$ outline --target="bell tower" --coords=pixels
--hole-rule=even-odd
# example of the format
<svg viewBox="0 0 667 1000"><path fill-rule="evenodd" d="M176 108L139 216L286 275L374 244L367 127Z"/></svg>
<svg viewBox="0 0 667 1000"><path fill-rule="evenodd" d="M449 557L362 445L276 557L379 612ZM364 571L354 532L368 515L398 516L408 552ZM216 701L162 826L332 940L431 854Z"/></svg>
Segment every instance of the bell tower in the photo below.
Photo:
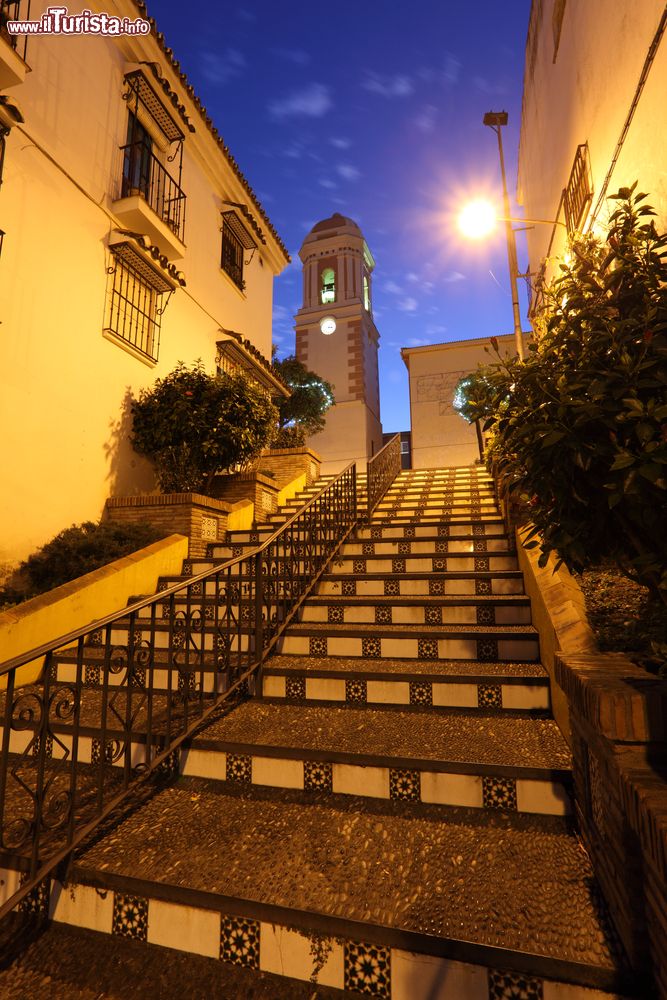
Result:
<svg viewBox="0 0 667 1000"><path fill-rule="evenodd" d="M380 421L378 358L379 334L372 316L372 273L375 263L358 224L336 212L332 217L317 223L306 237L299 253L303 266L303 303L296 316L296 357L308 368L333 384L336 403L326 414L326 427L312 441L313 447L323 456L322 472L336 472L354 460L364 472L366 461L382 448L382 429Z"/></svg>

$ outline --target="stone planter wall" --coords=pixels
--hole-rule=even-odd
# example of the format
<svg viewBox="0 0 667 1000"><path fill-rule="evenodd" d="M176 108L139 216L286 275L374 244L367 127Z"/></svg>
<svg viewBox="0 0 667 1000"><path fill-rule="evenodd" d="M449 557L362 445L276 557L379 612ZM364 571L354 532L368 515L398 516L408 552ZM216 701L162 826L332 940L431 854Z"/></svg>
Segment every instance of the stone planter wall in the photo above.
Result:
<svg viewBox="0 0 667 1000"><path fill-rule="evenodd" d="M229 503L194 493L175 493L109 498L106 503L105 515L109 520L125 523L148 522L171 533L179 533L187 536L189 540L188 555L191 559L205 557L207 544L225 540L227 521L231 508Z"/></svg>
<svg viewBox="0 0 667 1000"><path fill-rule="evenodd" d="M318 453L307 447L288 449L274 449L264 452L256 462L256 469L272 471L278 485L282 486L294 480L304 473L306 477L306 485L309 486L320 477L321 458Z"/></svg>

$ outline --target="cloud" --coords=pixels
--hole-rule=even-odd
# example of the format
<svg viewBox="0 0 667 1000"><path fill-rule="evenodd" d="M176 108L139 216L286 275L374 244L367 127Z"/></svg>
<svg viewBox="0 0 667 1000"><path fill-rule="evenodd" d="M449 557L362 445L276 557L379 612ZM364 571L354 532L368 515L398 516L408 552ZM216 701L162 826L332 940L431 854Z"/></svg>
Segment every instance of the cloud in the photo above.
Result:
<svg viewBox="0 0 667 1000"><path fill-rule="evenodd" d="M293 91L284 97L270 102L268 106L269 115L278 120L291 117L305 117L318 118L323 116L332 106L332 102L329 88L319 83L311 83L298 90Z"/></svg>
<svg viewBox="0 0 667 1000"><path fill-rule="evenodd" d="M414 337L408 339L407 344L408 347L413 347L426 346L431 342L427 339L423 338Z"/></svg>
<svg viewBox="0 0 667 1000"><path fill-rule="evenodd" d="M418 307L418 302L413 296L407 296L398 301L398 307L402 312L411 313L415 312Z"/></svg>
<svg viewBox="0 0 667 1000"><path fill-rule="evenodd" d="M472 80L473 85L482 93L488 95L501 95L506 93L506 88L504 84L491 81L484 77L478 76L474 76Z"/></svg>
<svg viewBox="0 0 667 1000"><path fill-rule="evenodd" d="M424 132L428 133L433 131L435 127L438 113L437 106L429 104L425 106L419 114L414 120L415 126Z"/></svg>
<svg viewBox="0 0 667 1000"><path fill-rule="evenodd" d="M343 163L336 166L337 173L345 180L352 181L358 180L361 176L360 170L352 164Z"/></svg>
<svg viewBox="0 0 667 1000"><path fill-rule="evenodd" d="M467 278L463 273L455 270L450 272L441 279L445 283L457 283Z"/></svg>
<svg viewBox="0 0 667 1000"><path fill-rule="evenodd" d="M320 186L328 190L333 190L337 189L337 185L335 181L325 177L326 178L320 178L319 181Z"/></svg>
<svg viewBox="0 0 667 1000"><path fill-rule="evenodd" d="M366 78L362 83L363 88L373 93L389 98L410 96L414 91L414 84L409 76L401 74L396 74L392 76L386 76L372 72L369 72Z"/></svg>
<svg viewBox="0 0 667 1000"><path fill-rule="evenodd" d="M329 140L330 144L336 148L341 149L347 149L351 147L352 143L350 139L343 137L331 137Z"/></svg>
<svg viewBox="0 0 667 1000"><path fill-rule="evenodd" d="M447 328L445 325L439 324L427 324L425 331L426 335L431 337L441 335L447 332Z"/></svg>
<svg viewBox="0 0 667 1000"><path fill-rule="evenodd" d="M443 79L446 84L453 85L457 83L460 75L462 64L453 54L448 53L445 60L445 65L443 71Z"/></svg>
<svg viewBox="0 0 667 1000"><path fill-rule="evenodd" d="M270 50L277 56L296 65L306 65L311 61L311 57L309 53L301 49L293 49L277 47Z"/></svg>
<svg viewBox="0 0 667 1000"><path fill-rule="evenodd" d="M222 54L206 51L201 54L200 60L202 73L209 82L218 85L224 85L234 78L242 74L246 67L246 60L242 53L235 49L227 48Z"/></svg>
<svg viewBox="0 0 667 1000"><path fill-rule="evenodd" d="M392 280L387 280L383 286L384 290L392 294L403 294L403 290L397 283Z"/></svg>

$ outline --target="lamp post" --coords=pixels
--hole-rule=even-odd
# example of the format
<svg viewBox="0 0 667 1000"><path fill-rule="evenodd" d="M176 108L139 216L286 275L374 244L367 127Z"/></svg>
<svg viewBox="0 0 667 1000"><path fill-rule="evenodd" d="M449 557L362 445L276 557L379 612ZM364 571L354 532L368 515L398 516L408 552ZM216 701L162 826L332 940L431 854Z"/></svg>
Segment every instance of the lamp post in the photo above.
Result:
<svg viewBox="0 0 667 1000"><path fill-rule="evenodd" d="M503 192L503 200L510 282L512 301L514 331L517 353L520 359L524 360L523 337L519 305L518 290L518 269L515 233L510 220L510 208L507 187L501 129L508 121L508 115L506 111L500 112L489 112L484 115L483 124L493 129L497 136L500 162Z"/></svg>

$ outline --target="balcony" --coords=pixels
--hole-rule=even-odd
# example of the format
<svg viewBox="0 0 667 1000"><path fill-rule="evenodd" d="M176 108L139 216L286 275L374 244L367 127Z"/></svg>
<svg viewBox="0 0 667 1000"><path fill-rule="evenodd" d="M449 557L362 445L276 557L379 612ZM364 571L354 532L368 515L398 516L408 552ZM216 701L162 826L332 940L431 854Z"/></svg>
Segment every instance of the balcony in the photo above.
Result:
<svg viewBox="0 0 667 1000"><path fill-rule="evenodd" d="M184 243L186 195L147 145L141 140L121 147L123 166L120 197L112 203L112 209L124 228L146 235L163 251L169 260L181 259L186 251Z"/></svg>
<svg viewBox="0 0 667 1000"><path fill-rule="evenodd" d="M6 26L9 21L30 20L30 0L0 0L0 91L6 90L23 82L28 71L28 67L26 63L27 36L15 35L9 33Z"/></svg>

